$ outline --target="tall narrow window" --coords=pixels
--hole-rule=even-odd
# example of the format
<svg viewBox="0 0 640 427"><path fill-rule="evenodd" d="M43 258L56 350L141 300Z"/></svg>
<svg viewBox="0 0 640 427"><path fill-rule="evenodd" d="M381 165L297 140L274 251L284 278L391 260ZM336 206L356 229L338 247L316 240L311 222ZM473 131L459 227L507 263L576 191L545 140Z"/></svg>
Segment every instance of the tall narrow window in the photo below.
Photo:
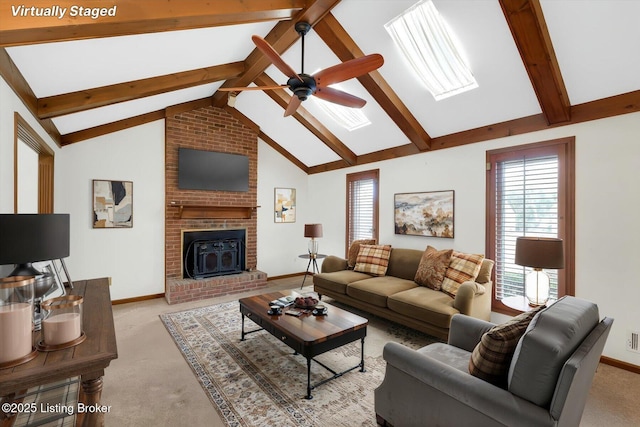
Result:
<svg viewBox="0 0 640 427"><path fill-rule="evenodd" d="M565 269L547 271L551 279L551 298L555 299L566 294L572 294L574 289L573 282L573 210L574 138L567 138L548 142L488 152L487 197L487 255L495 261L494 309L502 310L501 299L511 296L524 295L524 280L529 268L515 264L515 253L516 239L521 236L546 237L558 237L564 240L566 258Z"/></svg>
<svg viewBox="0 0 640 427"><path fill-rule="evenodd" d="M353 241L361 239L373 239L378 240L378 190L379 170L372 170L347 175L347 192L346 233L346 252Z"/></svg>

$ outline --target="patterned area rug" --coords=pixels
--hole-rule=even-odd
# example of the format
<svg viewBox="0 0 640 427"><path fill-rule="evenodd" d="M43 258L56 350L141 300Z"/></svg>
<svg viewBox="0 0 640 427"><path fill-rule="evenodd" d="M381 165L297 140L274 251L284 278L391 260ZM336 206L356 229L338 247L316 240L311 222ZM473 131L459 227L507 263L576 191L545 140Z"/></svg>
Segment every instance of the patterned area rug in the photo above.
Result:
<svg viewBox="0 0 640 427"><path fill-rule="evenodd" d="M385 366L382 356L372 357L366 355L371 352L367 345L381 345L390 340L401 342L413 348L419 348L437 339L364 313L357 313L369 319L368 336L365 341L365 373L354 370L313 390L313 400L306 400L306 360L265 331L250 334L241 342L241 318L238 301L163 315L160 317L223 420L230 426L263 426L267 425L288 426L376 426L373 390L383 381ZM360 340L321 355L317 359L338 372L356 366L360 360ZM316 363L312 363L312 384L333 375ZM258 329L256 325L247 319L244 330Z"/></svg>

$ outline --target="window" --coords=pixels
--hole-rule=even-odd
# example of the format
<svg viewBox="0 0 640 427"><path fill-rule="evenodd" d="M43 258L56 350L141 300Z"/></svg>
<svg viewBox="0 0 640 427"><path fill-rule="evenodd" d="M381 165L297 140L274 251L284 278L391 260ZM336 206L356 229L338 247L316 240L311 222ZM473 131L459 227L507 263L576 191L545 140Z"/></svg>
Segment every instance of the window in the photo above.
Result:
<svg viewBox="0 0 640 427"><path fill-rule="evenodd" d="M477 82L463 58L460 45L455 39L451 31L431 0L423 0L408 9L402 14L385 25L387 31L411 67L437 101L478 87Z"/></svg>
<svg viewBox="0 0 640 427"><path fill-rule="evenodd" d="M574 137L492 151L487 152L487 256L495 261L493 307L497 311L504 311L500 300L509 296L524 295L524 279L529 269L515 263L515 244L518 236L558 237L563 239L565 254L565 269L546 271L551 279L551 298L574 293L574 203Z"/></svg>
<svg viewBox="0 0 640 427"><path fill-rule="evenodd" d="M346 254L353 241L361 239L374 239L378 242L378 190L379 170L372 170L347 175L347 179L346 240Z"/></svg>

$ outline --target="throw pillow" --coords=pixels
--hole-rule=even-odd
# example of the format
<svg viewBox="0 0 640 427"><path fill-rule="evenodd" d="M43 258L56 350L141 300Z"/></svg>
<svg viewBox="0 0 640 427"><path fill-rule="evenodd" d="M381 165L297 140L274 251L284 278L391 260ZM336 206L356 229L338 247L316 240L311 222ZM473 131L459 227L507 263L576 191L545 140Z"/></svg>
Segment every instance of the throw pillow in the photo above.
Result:
<svg viewBox="0 0 640 427"><path fill-rule="evenodd" d="M355 266L358 254L360 250L361 244L372 245L376 243L375 239L361 239L353 241L348 251L347 263L349 268L353 269Z"/></svg>
<svg viewBox="0 0 640 427"><path fill-rule="evenodd" d="M480 341L474 349L469 360L469 373L495 385L506 389L509 368L518 342L526 330L528 325L534 317L544 306L542 306L516 316L507 322L493 327L482 336Z"/></svg>
<svg viewBox="0 0 640 427"><path fill-rule="evenodd" d="M355 271L367 273L374 275L381 276L385 275L388 266L391 249L391 245L360 245L360 250L357 257L354 269Z"/></svg>
<svg viewBox="0 0 640 427"><path fill-rule="evenodd" d="M421 258L414 280L418 284L436 290L440 290L447 269L450 263L453 251L452 249L439 251L432 247L428 246Z"/></svg>
<svg viewBox="0 0 640 427"><path fill-rule="evenodd" d="M484 255L476 254L469 254L453 251L450 263L446 271L442 284L442 291L443 291L454 298L460 286L464 281L475 280L478 275L484 259Z"/></svg>

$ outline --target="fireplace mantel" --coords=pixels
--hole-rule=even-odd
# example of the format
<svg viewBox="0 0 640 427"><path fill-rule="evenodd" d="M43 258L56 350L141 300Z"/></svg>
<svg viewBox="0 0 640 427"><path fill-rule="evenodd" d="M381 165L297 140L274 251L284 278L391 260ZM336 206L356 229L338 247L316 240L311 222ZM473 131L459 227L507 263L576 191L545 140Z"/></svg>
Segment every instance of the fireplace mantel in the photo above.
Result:
<svg viewBox="0 0 640 427"><path fill-rule="evenodd" d="M206 219L211 218L234 219L250 219L254 211L261 206L216 206L206 205L184 204L178 204L172 203L167 206L179 209L179 217L183 219Z"/></svg>

